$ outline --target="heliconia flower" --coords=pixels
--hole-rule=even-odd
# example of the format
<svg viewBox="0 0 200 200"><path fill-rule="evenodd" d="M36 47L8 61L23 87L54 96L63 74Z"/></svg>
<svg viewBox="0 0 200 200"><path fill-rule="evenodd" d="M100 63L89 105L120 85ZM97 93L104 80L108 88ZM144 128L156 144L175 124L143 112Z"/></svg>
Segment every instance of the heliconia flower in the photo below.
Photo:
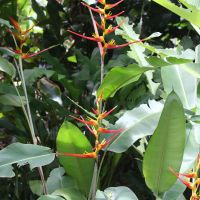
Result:
<svg viewBox="0 0 200 200"><path fill-rule="evenodd" d="M78 35L77 35L86 39L92 40L97 42L103 42L104 41L104 37L103 36L97 36L96 34L93 34L93 37L87 37L87 36L84 36L69 30L68 31L74 34ZM94 38L93 38L94 37Z"/></svg>
<svg viewBox="0 0 200 200"><path fill-rule="evenodd" d="M28 30L26 31L21 31L21 35L25 35L27 33L31 30L32 30L34 26L35 26L39 23L36 23L33 27Z"/></svg>
<svg viewBox="0 0 200 200"><path fill-rule="evenodd" d="M127 129L113 130L109 130L106 128L99 127L97 130L97 132L104 133L110 133L119 131L123 131Z"/></svg>
<svg viewBox="0 0 200 200"><path fill-rule="evenodd" d="M106 21L107 20L108 20L116 17L125 12L123 11L115 15L111 16L112 14L110 11L109 13L104 15Z"/></svg>
<svg viewBox="0 0 200 200"><path fill-rule="evenodd" d="M22 55L22 59L26 59L34 56L39 54L52 48L58 45L53 45L55 46L52 46L41 51L37 53L29 55L23 54ZM27 38L26 37L26 39L27 39Z"/></svg>
<svg viewBox="0 0 200 200"><path fill-rule="evenodd" d="M116 6L124 0L122 0L114 4L107 4L105 5L105 9L110 9Z"/></svg>
<svg viewBox="0 0 200 200"><path fill-rule="evenodd" d="M13 52L18 54L22 54L22 52L19 48L19 50L13 50L5 46L6 48Z"/></svg>
<svg viewBox="0 0 200 200"><path fill-rule="evenodd" d="M105 29L104 34L107 35L114 31L115 30L124 23L127 19L124 20L124 21L119 24L119 25L114 28L113 29L111 24L108 28L109 29Z"/></svg>
<svg viewBox="0 0 200 200"><path fill-rule="evenodd" d="M193 189L195 188L195 185L192 183L188 181L185 181L178 176L170 167L169 168L177 177L180 181L188 187L188 188Z"/></svg>
<svg viewBox="0 0 200 200"><path fill-rule="evenodd" d="M19 24L13 19L9 16L8 16L11 21L17 30L21 32L21 28Z"/></svg>
<svg viewBox="0 0 200 200"><path fill-rule="evenodd" d="M84 152L84 154L79 154L65 153L54 153L57 155L65 155L79 157L88 158L92 158L97 159L97 157L96 152L92 152L90 153Z"/></svg>
<svg viewBox="0 0 200 200"><path fill-rule="evenodd" d="M105 28L105 22L104 24L101 20L101 25L102 23L101 27L95 20L95 22L99 28L101 28L103 31Z"/></svg>
<svg viewBox="0 0 200 200"><path fill-rule="evenodd" d="M197 178L198 177L196 172L191 172L187 174L176 173L186 177L191 178Z"/></svg>
<svg viewBox="0 0 200 200"><path fill-rule="evenodd" d="M104 9L99 8L97 9L93 8L82 2L81 2L83 5L98 13L103 14L104 14Z"/></svg>
<svg viewBox="0 0 200 200"><path fill-rule="evenodd" d="M106 3L105 0L99 0L97 1L103 5L107 4Z"/></svg>
<svg viewBox="0 0 200 200"><path fill-rule="evenodd" d="M120 45L115 45L115 40L112 39L108 44L107 42L104 46L104 49L111 49L118 48L130 45L131 44L137 43L140 42L147 40L145 39L144 39L132 42Z"/></svg>
<svg viewBox="0 0 200 200"><path fill-rule="evenodd" d="M92 107L93 112L97 115L99 114L99 111L98 110L94 110Z"/></svg>
<svg viewBox="0 0 200 200"><path fill-rule="evenodd" d="M104 118L112 112L117 106L114 107L114 108L107 112L99 115L98 118L99 119L103 119Z"/></svg>
<svg viewBox="0 0 200 200"><path fill-rule="evenodd" d="M101 94L98 99L97 102L98 103L100 103L102 99L104 89L103 87Z"/></svg>
<svg viewBox="0 0 200 200"><path fill-rule="evenodd" d="M96 126L98 125L98 122L94 120L93 121L90 117L89 120L91 121L88 121L82 120L70 115L72 117L75 119L80 121L84 123L89 125Z"/></svg>
<svg viewBox="0 0 200 200"><path fill-rule="evenodd" d="M86 124L85 124L91 133L96 137L98 136L97 133L97 132L93 126L93 130ZM85 119L81 116L80 116L83 121Z"/></svg>
<svg viewBox="0 0 200 200"><path fill-rule="evenodd" d="M19 39L21 39L21 36L19 35L14 34L11 30L6 27L7 30L15 37Z"/></svg>
<svg viewBox="0 0 200 200"><path fill-rule="evenodd" d="M24 34L24 40L23 38L22 43L25 43L26 41L30 36L27 36L26 39Z"/></svg>
<svg viewBox="0 0 200 200"><path fill-rule="evenodd" d="M95 148L93 149L97 149L96 148L98 149L98 151L102 149L112 141L119 133L122 129L120 129L120 131L119 129L115 135L112 136L114 137L111 137L110 141L109 139L107 143L105 140L105 139L101 142L102 143L96 146L98 147Z"/></svg>

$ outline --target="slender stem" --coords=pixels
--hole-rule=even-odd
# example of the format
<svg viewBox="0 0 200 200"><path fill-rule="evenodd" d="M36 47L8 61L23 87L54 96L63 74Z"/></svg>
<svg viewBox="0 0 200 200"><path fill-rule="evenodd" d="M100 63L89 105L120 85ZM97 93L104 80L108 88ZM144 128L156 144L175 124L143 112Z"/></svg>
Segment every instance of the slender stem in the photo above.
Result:
<svg viewBox="0 0 200 200"><path fill-rule="evenodd" d="M19 61L19 67L21 75L21 79L22 85L24 92L26 103L28 114L28 120L30 124L30 129L32 137L33 142L36 146L37 145L37 141L35 135L32 119L28 98L25 82L23 71L22 63L22 59L20 55L18 55ZM43 187L44 193L44 195L47 195L46 184L45 186L45 181L43 173L42 167L38 167L39 172L41 179Z"/></svg>

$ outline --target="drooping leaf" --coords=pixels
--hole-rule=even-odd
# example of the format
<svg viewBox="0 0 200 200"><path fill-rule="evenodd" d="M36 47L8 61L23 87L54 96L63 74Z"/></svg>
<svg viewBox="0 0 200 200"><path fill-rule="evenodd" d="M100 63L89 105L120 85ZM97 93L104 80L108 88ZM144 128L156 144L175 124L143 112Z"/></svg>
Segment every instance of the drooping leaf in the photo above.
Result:
<svg viewBox="0 0 200 200"><path fill-rule="evenodd" d="M21 96L22 102L22 103L21 102L20 97L16 95L5 93L0 92L0 103L3 103L1 104L17 107L22 107L22 104L23 102L24 106L26 104L25 97L23 96Z"/></svg>
<svg viewBox="0 0 200 200"><path fill-rule="evenodd" d="M159 121L158 125L151 138L146 150L143 161L143 172L145 177L145 181L148 187L156 191L156 194L164 192L170 188L178 178L170 171L169 167L171 167L174 171L178 172L181 166L185 144L185 119L184 110L181 102L177 94L173 91L167 98Z"/></svg>
<svg viewBox="0 0 200 200"><path fill-rule="evenodd" d="M140 138L141 138L148 135L152 135L158 123L159 118L162 110L163 108L163 103L161 102L157 102L153 100L149 100L149 107L145 104L141 105L141 106L130 111L126 111L126 113L116 122L114 126L110 124L107 126L111 128L109 129L114 129L114 130L122 128L122 127L127 130L120 132L110 145L108 149L110 151L112 151L118 153L124 152L126 150L136 141ZM113 134L101 134L101 139L106 139L107 142L110 138L111 138Z"/></svg>
<svg viewBox="0 0 200 200"><path fill-rule="evenodd" d="M37 194L39 196L43 195L44 192L43 189L42 181L40 180L30 180L29 183L30 188L33 193L33 194Z"/></svg>
<svg viewBox="0 0 200 200"><path fill-rule="evenodd" d="M64 168L62 167L58 168L55 168L55 169L51 171L50 176L47 180L47 194L51 194L57 190L59 189L72 188L77 188L77 184L74 178L70 176L66 175L67 176L63 176L65 172Z"/></svg>
<svg viewBox="0 0 200 200"><path fill-rule="evenodd" d="M72 156L60 155L59 156L59 160L60 162L63 166L67 174L73 177L76 181L80 190L81 191L87 196L88 196L90 187L91 185L93 168L94 166L94 159L88 158L80 158ZM85 135L75 126L72 124L68 122L64 122L59 131L57 138L57 149L58 153L68 153L79 154L83 154L85 151L90 152L92 151L92 147Z"/></svg>
<svg viewBox="0 0 200 200"><path fill-rule="evenodd" d="M13 169L12 164L17 163L18 163L18 166L22 166L28 163L29 163L30 167L30 169L37 167L46 165L52 162L55 156L49 148L47 147L40 146L31 144L13 143L1 151L0 152L0 158L1 156L0 163L0 177L12 177L16 174L11 170Z"/></svg>
<svg viewBox="0 0 200 200"><path fill-rule="evenodd" d="M128 188L123 186L118 186L120 187L110 187L104 190L104 192L103 192L99 190L97 190L96 199L97 200L120 200L124 199L129 200L138 200L137 196L133 193L131 189Z"/></svg>
<svg viewBox="0 0 200 200"><path fill-rule="evenodd" d="M57 102L61 105L63 105L63 103L61 97L61 92L59 86L56 84L47 79L47 78L44 77L40 79L37 84L39 89L46 95L47 95L48 98L53 100Z"/></svg>
<svg viewBox="0 0 200 200"><path fill-rule="evenodd" d="M0 24L4 24L5 25L9 28L14 28L14 26L10 25L9 21L5 20L1 18L0 19Z"/></svg>
<svg viewBox="0 0 200 200"><path fill-rule="evenodd" d="M10 77L11 75L11 78L14 78L16 75L16 71L13 65L4 58L1 56L0 57L0 71L7 73Z"/></svg>

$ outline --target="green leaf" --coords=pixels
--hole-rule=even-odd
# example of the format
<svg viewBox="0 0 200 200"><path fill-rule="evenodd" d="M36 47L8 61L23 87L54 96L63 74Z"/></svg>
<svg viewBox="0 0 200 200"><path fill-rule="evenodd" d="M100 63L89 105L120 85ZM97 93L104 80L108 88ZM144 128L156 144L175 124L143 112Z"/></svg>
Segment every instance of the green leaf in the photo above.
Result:
<svg viewBox="0 0 200 200"><path fill-rule="evenodd" d="M130 111L126 111L126 113L113 125L109 124L110 129L114 129L114 130L122 128L122 127L127 130L124 131L119 133L118 135L110 145L108 149L110 151L117 152L115 153L120 153L125 151L136 141L140 138L141 138L148 135L152 135L158 123L159 118L162 110L163 108L163 103L154 101L155 100L150 100L148 104L149 104L149 108L146 104L141 105L141 106ZM101 134L101 139L103 139L105 138L107 142L114 134Z"/></svg>
<svg viewBox="0 0 200 200"><path fill-rule="evenodd" d="M0 163L0 177L12 177L16 174L11 170L13 169L12 164L17 163L18 163L18 166L22 166L28 163L29 163L30 167L30 169L37 167L46 165L50 163L54 160L55 155L52 152L48 147L38 146L39 145L27 144L15 143L10 145L1 151L0 152L0 158L1 156Z"/></svg>
<svg viewBox="0 0 200 200"><path fill-rule="evenodd" d="M0 24L4 24L5 25L9 28L14 28L14 26L10 25L9 21L5 20L1 18L0 19Z"/></svg>
<svg viewBox="0 0 200 200"><path fill-rule="evenodd" d="M173 88L181 100L183 104L184 108L190 109L196 107L196 86L197 82L196 77L195 77L186 71L181 67L177 65L173 65L169 66L161 68L161 73L165 90L168 95L172 90Z"/></svg>
<svg viewBox="0 0 200 200"><path fill-rule="evenodd" d="M62 167L58 168L55 168L55 169L51 171L50 176L47 180L47 194L51 194L57 190L59 189L72 188L77 188L77 184L74 178L70 176L63 176L65 172L64 168Z"/></svg>
<svg viewBox="0 0 200 200"><path fill-rule="evenodd" d="M40 89L40 91L44 93L49 99L53 99L52 100L57 102L61 105L63 105L63 103L61 97L61 92L59 86L56 84L47 79L47 78L44 77L40 79L37 84L39 89Z"/></svg>
<svg viewBox="0 0 200 200"><path fill-rule="evenodd" d="M96 0L84 0L85 3L89 5L97 3L96 2Z"/></svg>
<svg viewBox="0 0 200 200"><path fill-rule="evenodd" d="M4 58L1 56L0 57L0 71L7 73L10 77L11 75L11 78L14 78L16 75L16 71L13 65Z"/></svg>
<svg viewBox="0 0 200 200"><path fill-rule="evenodd" d="M77 63L76 56L77 55L74 55L67 58L70 62L72 62Z"/></svg>
<svg viewBox="0 0 200 200"><path fill-rule="evenodd" d="M42 181L40 180L30 180L29 183L30 188L34 195L35 194L39 196L43 195L44 192L43 189Z"/></svg>
<svg viewBox="0 0 200 200"><path fill-rule="evenodd" d="M19 96L11 94L0 92L0 103L3 103L1 104L17 107L22 107L22 104ZM21 96L23 104L25 105L26 104L25 97L23 96Z"/></svg>
<svg viewBox="0 0 200 200"><path fill-rule="evenodd" d="M121 200L119 199L128 200L138 200L137 196L133 193L131 189L128 188L123 186L118 186L120 187L110 187L104 190L104 192L100 191L101 190L97 190L96 199L97 200Z"/></svg>
<svg viewBox="0 0 200 200"><path fill-rule="evenodd" d="M186 139L184 152L183 159L179 173L186 174L186 172L187 172L193 168L194 164L195 161L198 156L199 149L199 145L197 143L195 139L195 127L190 124L187 124L186 129ZM184 191L186 187L178 178L177 180L173 186L166 192L163 195L162 199L164 200L168 200L177 199Z"/></svg>
<svg viewBox="0 0 200 200"><path fill-rule="evenodd" d="M183 9L183 7L179 7L177 6L173 3L170 2L172 1L164 0L152 0L155 2L168 9L178 15L184 18L190 22L194 24L199 27L200 27L200 11L196 10L197 9L192 10L192 13L191 11L187 9Z"/></svg>
<svg viewBox="0 0 200 200"><path fill-rule="evenodd" d="M135 64L131 64L133 65L130 65L126 68L120 67L116 67L111 70L105 77L97 92L97 96L100 96L101 93L104 88L103 97L102 97L104 100L110 97L113 97L116 92L121 88L126 85L136 81L138 80L141 74L145 72L154 69L150 67L139 67L139 66Z"/></svg>
<svg viewBox="0 0 200 200"><path fill-rule="evenodd" d="M36 79L42 77L44 75L46 75L47 78L51 77L52 75L56 73L55 71L43 69L35 67L32 69L26 69L24 70L24 74L25 82L28 83L35 82Z"/></svg>
<svg viewBox="0 0 200 200"><path fill-rule="evenodd" d="M42 21L46 19L45 15L41 6L40 7L36 0L31 0L32 4L32 5L33 10L37 13L37 19L40 21Z"/></svg>
<svg viewBox="0 0 200 200"><path fill-rule="evenodd" d="M185 119L184 110L181 102L177 94L173 91L167 98L159 121L158 125L151 138L146 150L143 161L143 171L145 178L146 183L149 188L155 190L157 194L163 192L167 190L173 185L177 178L169 169L170 166L176 173L180 170L185 144Z"/></svg>
<svg viewBox="0 0 200 200"><path fill-rule="evenodd" d="M66 189L62 189L61 191L61 189L54 192L53 195L58 195L63 197L67 200L86 200L85 196L78 190L74 188L68 189L68 188Z"/></svg>
<svg viewBox="0 0 200 200"><path fill-rule="evenodd" d="M45 195L41 196L38 200L63 200L63 198L58 196L50 195Z"/></svg>
<svg viewBox="0 0 200 200"><path fill-rule="evenodd" d="M72 156L60 155L59 156L59 160L65 169L66 173L71 176L75 179L78 185L78 187L87 197L88 195L91 184L93 172L94 164L94 159L88 158L80 158ZM72 124L68 122L64 122L61 127L58 134L57 139L57 151L60 153L65 153L82 154L86 151L91 153L92 147L90 143L86 137L77 127Z"/></svg>

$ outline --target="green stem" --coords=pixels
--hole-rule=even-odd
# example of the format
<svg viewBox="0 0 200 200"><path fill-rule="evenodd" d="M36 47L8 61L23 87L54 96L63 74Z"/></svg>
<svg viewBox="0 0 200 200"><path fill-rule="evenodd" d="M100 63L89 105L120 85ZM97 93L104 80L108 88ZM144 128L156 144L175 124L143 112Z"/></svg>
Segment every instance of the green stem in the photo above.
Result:
<svg viewBox="0 0 200 200"><path fill-rule="evenodd" d="M35 135L32 119L28 98L25 82L23 71L22 63L22 59L20 55L18 55L19 61L19 66L21 77L22 87L23 87L26 103L26 105L28 113L28 120L30 125L30 129L32 137L33 142L36 146L37 145L37 141ZM46 184L45 186L45 181L43 173L42 167L38 167L39 172L41 179L43 187L44 193L44 195L47 195Z"/></svg>

